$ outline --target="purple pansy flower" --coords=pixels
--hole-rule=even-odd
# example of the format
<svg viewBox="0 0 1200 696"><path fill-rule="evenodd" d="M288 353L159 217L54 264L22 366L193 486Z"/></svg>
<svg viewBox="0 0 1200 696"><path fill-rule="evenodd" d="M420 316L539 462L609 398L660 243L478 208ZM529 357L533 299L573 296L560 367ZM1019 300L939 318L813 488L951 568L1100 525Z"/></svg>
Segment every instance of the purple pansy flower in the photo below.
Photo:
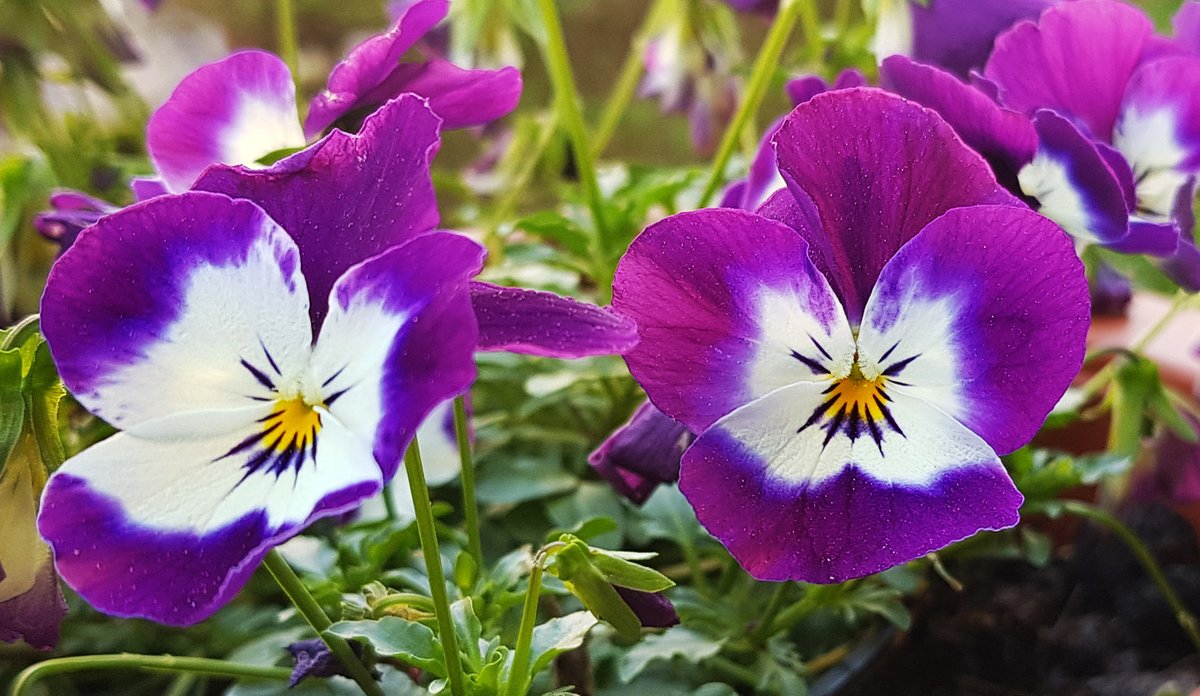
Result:
<svg viewBox="0 0 1200 696"><path fill-rule="evenodd" d="M1162 48L1167 42L1154 36L1151 21L1135 7L1108 0L1078 0L1049 9L1035 22L1022 22L999 38L984 72L1003 104L1032 118L1039 140L1036 155L1019 173L1020 190L1037 200L1041 212L1063 225L1075 237L1130 253L1145 253L1165 258L1163 269L1188 289L1200 289L1200 259L1181 209L1190 210L1195 178L1200 169L1200 56Z"/></svg>
<svg viewBox="0 0 1200 696"><path fill-rule="evenodd" d="M445 16L449 0L418 0L407 7L389 32L368 39L332 70L327 89L313 99L303 129L298 118L294 83L286 64L273 54L250 49L201 67L183 79L170 98L150 117L146 147L165 188L175 192L187 190L209 164L218 163L250 166L274 152L298 149L351 111L365 115L399 94L409 92L426 98L446 129L480 125L505 115L517 106L523 84L518 70L510 67L499 70L464 70L440 58L417 63L400 63L401 56L425 33Z"/></svg>
<svg viewBox="0 0 1200 696"><path fill-rule="evenodd" d="M1059 0L930 0L923 2L916 0L881 0L873 49L880 61L892 55L908 56L920 62L935 65L961 77L966 77L973 69L982 68L992 50L996 37L1018 21L1035 18Z"/></svg>
<svg viewBox="0 0 1200 696"><path fill-rule="evenodd" d="M612 433L588 458L589 463L598 474L610 483L617 492L639 505L645 502L660 484L678 481L681 456L694 439L694 435L682 424L666 415L648 401L637 408L627 423Z"/></svg>
<svg viewBox="0 0 1200 696"><path fill-rule="evenodd" d="M1088 285L1070 239L1053 223L1018 203L936 113L878 90L858 88L817 96L790 114L774 138L780 169L788 185L756 213L719 209L678 214L651 226L635 240L616 271L614 307L637 320L641 341L625 360L656 406L700 435L683 457L679 485L703 523L755 578L839 582L904 562L982 530L1015 525L1022 499L997 457L1027 443L1080 368L1088 323Z"/></svg>
<svg viewBox="0 0 1200 696"><path fill-rule="evenodd" d="M35 219L35 227L43 237L58 244L64 250L70 247L83 229L98 221L101 217L116 211L119 207L102 200L77 191L61 190L52 194L49 199L50 211L39 213Z"/></svg>
<svg viewBox="0 0 1200 696"><path fill-rule="evenodd" d="M119 616L139 616L174 625L188 625L211 615L241 588L266 552L316 520L352 509L390 480L418 425L436 405L466 390L475 376L473 355L477 339L467 282L482 267L483 247L465 237L447 233L426 234L349 267L335 280L312 274L303 246L303 228L291 233L256 204L202 191L155 198L108 216L84 232L51 271L42 304L42 327L64 383L86 408L123 431L69 459L48 481L38 521L63 579L98 609Z"/></svg>

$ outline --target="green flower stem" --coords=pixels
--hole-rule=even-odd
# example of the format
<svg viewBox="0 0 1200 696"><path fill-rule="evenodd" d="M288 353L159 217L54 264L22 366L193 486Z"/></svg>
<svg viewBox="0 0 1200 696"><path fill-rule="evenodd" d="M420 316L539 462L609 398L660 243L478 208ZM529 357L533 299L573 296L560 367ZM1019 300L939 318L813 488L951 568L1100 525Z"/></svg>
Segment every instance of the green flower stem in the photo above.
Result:
<svg viewBox="0 0 1200 696"><path fill-rule="evenodd" d="M707 207L724 180L725 169L745 127L752 120L761 104L777 68L785 46L803 9L811 7L811 0L783 0L757 57L741 104L723 135L711 168L708 181L697 203L697 208Z"/></svg>
<svg viewBox="0 0 1200 696"><path fill-rule="evenodd" d="M294 0L275 0L277 42L279 54L287 65L291 73L293 81L299 81L297 29Z"/></svg>
<svg viewBox="0 0 1200 696"><path fill-rule="evenodd" d="M309 592L297 575L277 549L271 549L264 558L263 564L296 608L339 660L364 693L370 696L384 696L382 689L349 645L345 639L325 632L333 624L319 604Z"/></svg>
<svg viewBox="0 0 1200 696"><path fill-rule="evenodd" d="M465 403L466 396L462 395L454 399L453 406L455 432L459 450L461 469L461 481L463 500L463 510L468 541L468 550L474 558L479 569L483 568L484 561L480 536L479 513L475 490L475 475Z"/></svg>
<svg viewBox="0 0 1200 696"><path fill-rule="evenodd" d="M530 183L545 152L558 131L559 115L555 112L550 114L543 126L532 151L526 152L520 166L512 178L511 184L501 200L488 217L485 234L485 244L488 249L488 264L499 265L503 260L505 252L504 242L499 232L502 225L513 213L516 209L521 197Z"/></svg>
<svg viewBox="0 0 1200 696"><path fill-rule="evenodd" d="M537 621L537 614L542 582L544 555L540 552L535 558L530 575L528 588L525 596L517 643L506 689L506 696L522 696L525 692L525 685L529 678L528 673L533 631Z"/></svg>
<svg viewBox="0 0 1200 696"><path fill-rule="evenodd" d="M438 635L443 651L450 689L453 696L466 696L464 677L446 589L445 575L443 571L434 518L420 453L418 440L415 436L404 457L405 466L412 496L420 540L438 625Z"/></svg>
<svg viewBox="0 0 1200 696"><path fill-rule="evenodd" d="M202 674L213 677L237 679L244 678L279 680L285 681L290 678L291 670L286 668L238 663L215 659L166 655L123 654L92 655L49 659L30 666L18 674L11 686L11 696L23 696L35 682L52 675L82 671L132 670L146 672L169 672Z"/></svg>
<svg viewBox="0 0 1200 696"><path fill-rule="evenodd" d="M787 582L779 582L750 637L752 642L759 645L765 644L772 635L776 617L783 606L786 596L791 584Z"/></svg>
<svg viewBox="0 0 1200 696"><path fill-rule="evenodd" d="M801 0L797 2L800 13L799 17L805 39L805 61L815 68L820 64L825 48L824 38L822 34L822 24L817 2Z"/></svg>
<svg viewBox="0 0 1200 696"><path fill-rule="evenodd" d="M1167 312L1141 337L1127 350L1134 354L1141 354L1157 336L1173 321L1180 311L1184 310L1198 295L1192 295L1181 289L1176 295ZM1117 363L1115 360L1108 363L1082 385L1080 389L1086 401L1097 395L1111 380L1116 373Z"/></svg>
<svg viewBox="0 0 1200 696"><path fill-rule="evenodd" d="M1061 507L1064 512L1101 524L1118 536L1128 547L1150 576L1175 614L1176 620L1192 642L1195 650L1200 654L1200 625L1170 584L1158 563L1139 537L1121 521L1107 511L1080 501L1068 500L1059 500L1052 503Z"/></svg>
<svg viewBox="0 0 1200 696"><path fill-rule="evenodd" d="M382 494L385 510L387 522L392 523L398 519L398 514L393 497L393 484L390 482L384 486Z"/></svg>
<svg viewBox="0 0 1200 696"><path fill-rule="evenodd" d="M644 55L651 29L660 21L660 17L674 0L655 0L634 36L616 84L602 114L593 139L593 152L596 157L600 156L607 147L635 94L644 70Z"/></svg>
<svg viewBox="0 0 1200 696"><path fill-rule="evenodd" d="M537 0L546 33L546 41L540 45L554 91L559 120L567 135L587 204L592 217L596 232L595 240L598 251L607 253L610 243L608 226L590 142L566 48L561 20L554 0Z"/></svg>

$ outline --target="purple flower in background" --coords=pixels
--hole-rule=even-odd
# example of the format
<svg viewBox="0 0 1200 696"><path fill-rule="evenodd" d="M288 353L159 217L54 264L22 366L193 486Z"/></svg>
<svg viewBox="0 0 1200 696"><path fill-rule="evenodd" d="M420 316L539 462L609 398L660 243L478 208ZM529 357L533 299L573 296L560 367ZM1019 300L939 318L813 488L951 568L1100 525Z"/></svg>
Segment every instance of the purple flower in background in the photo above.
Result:
<svg viewBox="0 0 1200 696"><path fill-rule="evenodd" d="M1055 4L1059 0L929 0L925 3L914 0L881 0L873 49L880 62L892 55L908 56L920 62L935 65L965 79L973 69L982 68L992 50L995 38L1018 21L1037 18L1040 13Z"/></svg>
<svg viewBox="0 0 1200 696"><path fill-rule="evenodd" d="M415 63L401 62L405 53L446 16L450 5L449 0L415 0L400 7L393 27L386 33L370 38L355 48L331 72L326 89L313 99L304 126L305 134L313 138L350 112L374 109L397 94L411 92L427 97L431 107L443 120L443 128L457 128L481 125L506 115L517 106L522 88L520 72L515 67L505 67L498 70L467 70L438 57Z"/></svg>
<svg viewBox="0 0 1200 696"><path fill-rule="evenodd" d="M1130 486L1130 500L1146 502L1161 500L1177 503L1200 503L1200 445L1194 442L1187 442L1169 429L1164 429L1155 442L1151 466L1135 469ZM1193 428L1200 428L1200 420L1188 414L1183 415Z"/></svg>
<svg viewBox="0 0 1200 696"><path fill-rule="evenodd" d="M80 192L69 190L61 190L52 194L49 199L50 211L39 213L35 219L35 227L43 237L60 245L61 249L65 250L71 246L83 229L95 223L102 217L118 210L118 206Z"/></svg>
<svg viewBox="0 0 1200 696"><path fill-rule="evenodd" d="M53 565L50 549L38 534L36 525L37 503L45 482L45 470L31 434L24 434L0 472L0 529L4 530L0 537L0 642L24 641L35 649L50 650L57 644L60 632L60 623L67 610Z"/></svg>
<svg viewBox="0 0 1200 696"><path fill-rule="evenodd" d="M1039 140L1035 156L1019 173L1020 190L1037 200L1041 212L1058 222L1076 238L1129 253L1144 253L1163 258L1162 267L1177 282L1191 290L1200 289L1200 255L1191 239L1190 211L1196 176L1200 169L1200 56L1192 55L1154 35L1151 22L1139 9L1111 0L1078 0L1048 9L1037 22L1023 22L1000 37L984 71L1001 103L1032 118Z"/></svg>
<svg viewBox="0 0 1200 696"><path fill-rule="evenodd" d="M637 504L643 504L660 484L678 481L681 456L694 439L694 435L685 426L664 414L647 401L638 407L627 423L612 433L587 459L595 471L612 485L615 490Z"/></svg>
<svg viewBox="0 0 1200 696"><path fill-rule="evenodd" d="M726 190L720 206L754 211L773 194L786 186L778 169L773 143L775 134L783 121L782 117L767 129L751 164L746 178L732 183ZM815 96L831 90L839 90L867 86L866 77L859 71L852 68L840 72L832 86L818 76L805 76L788 81L786 91L794 106L798 106Z"/></svg>
<svg viewBox="0 0 1200 696"><path fill-rule="evenodd" d="M633 612L642 626L650 628L667 628L680 624L680 619L674 605L661 593L639 591L617 585L613 585L614 590Z"/></svg>
<svg viewBox="0 0 1200 696"><path fill-rule="evenodd" d="M65 385L87 409L123 431L64 462L48 482L37 522L63 579L94 606L107 613L187 626L212 614L241 588L266 552L318 519L351 510L391 479L418 425L436 405L466 390L473 379L476 330L468 292L469 279L482 268L483 247L450 232L427 234L381 252L330 279L305 256L305 228L287 229L253 203L207 192L160 196L106 217L83 233L52 269L42 302L42 328Z"/></svg>
<svg viewBox="0 0 1200 696"><path fill-rule="evenodd" d="M499 70L464 70L443 59L412 63L401 63L401 56L446 15L449 0L417 0L407 6L391 30L359 44L331 73L328 87L312 101L303 129L298 119L294 82L286 65L275 55L251 49L199 68L184 79L164 105L155 112L148 125L147 148L166 189L176 192L187 190L208 165L218 163L251 166L272 153L297 149L344 117L356 115L358 121L395 96L410 92L426 98L446 129L481 125L505 115L516 107L523 86L519 72L512 67Z"/></svg>
<svg viewBox="0 0 1200 696"><path fill-rule="evenodd" d="M679 485L702 523L759 579L838 582L902 563L982 530L1015 525L1022 499L997 457L1027 443L1080 368L1088 323L1087 283L1071 242L1056 225L1017 202L936 113L880 91L860 88L818 95L789 115L774 138L779 166L787 185L755 214L726 208L678 214L651 226L635 240L616 271L613 306L637 321L641 341L625 360L656 406L700 435L683 457Z"/></svg>

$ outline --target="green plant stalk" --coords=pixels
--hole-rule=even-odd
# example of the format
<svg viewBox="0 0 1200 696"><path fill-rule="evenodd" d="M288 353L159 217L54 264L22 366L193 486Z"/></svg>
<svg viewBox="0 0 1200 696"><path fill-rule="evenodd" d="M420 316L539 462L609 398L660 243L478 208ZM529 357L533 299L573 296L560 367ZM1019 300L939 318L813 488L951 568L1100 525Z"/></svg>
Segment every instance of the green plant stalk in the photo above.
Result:
<svg viewBox="0 0 1200 696"><path fill-rule="evenodd" d="M756 626L749 637L752 642L758 645L762 645L771 637L776 617L783 605L790 584L786 582L779 582L776 587Z"/></svg>
<svg viewBox="0 0 1200 696"><path fill-rule="evenodd" d="M169 672L203 674L211 677L268 679L287 681L291 675L291 670L280 667L245 664L215 659L166 655L144 655L124 653L120 654L95 655L55 658L36 663L21 671L12 683L10 694L14 696L22 696L35 682L52 675L81 671L133 670L147 672Z"/></svg>
<svg viewBox="0 0 1200 696"><path fill-rule="evenodd" d="M528 152L521 166L515 174L511 185L490 215L485 234L485 244L488 249L488 264L498 264L504 259L505 249L499 230L503 223L515 210L520 199L530 182L547 148L558 131L558 112L552 112L544 126L532 152Z"/></svg>
<svg viewBox="0 0 1200 696"><path fill-rule="evenodd" d="M597 158L603 154L635 95L644 70L644 54L649 38L649 32L659 20L665 9L673 0L655 0L648 10L640 26L634 35L618 79L600 119L593 138L593 153Z"/></svg>
<svg viewBox="0 0 1200 696"><path fill-rule="evenodd" d="M454 423L461 467L461 481L463 501L463 510L468 542L468 550L474 558L478 569L484 568L484 562L480 534L479 509L475 491L475 473L465 405L465 395L461 395L453 400Z"/></svg>
<svg viewBox="0 0 1200 696"><path fill-rule="evenodd" d="M810 4L811 0L782 0L780 7L755 61L743 100L729 125L724 132L711 168L708 181L697 203L697 208L707 207L724 180L725 169L746 125L755 115L765 96L784 49L803 7Z"/></svg>
<svg viewBox="0 0 1200 696"><path fill-rule="evenodd" d="M1120 538L1128 547L1150 576L1174 612L1177 621L1191 641L1196 652L1200 655L1200 625L1170 584L1159 564L1138 536L1122 522L1107 511L1080 501L1068 500L1060 500L1055 503L1061 506L1064 512L1096 522L1106 527Z"/></svg>
<svg viewBox="0 0 1200 696"><path fill-rule="evenodd" d="M567 135L585 197L596 230L595 245L603 256L607 256L610 243L608 226L592 151L566 46L560 17L554 0L538 0L539 11L546 31L546 42L540 45L554 91L558 118Z"/></svg>
<svg viewBox="0 0 1200 696"><path fill-rule="evenodd" d="M539 553L535 559L531 570L528 587L524 601L517 643L506 689L506 696L522 696L525 692L525 685L530 677L528 673L533 631L536 625L543 570L543 554Z"/></svg>
<svg viewBox="0 0 1200 696"><path fill-rule="evenodd" d="M295 83L299 80L297 28L294 0L275 0L277 43L278 52L288 67Z"/></svg>
<svg viewBox="0 0 1200 696"><path fill-rule="evenodd" d="M382 494L386 515L385 519L390 523L394 522L398 519L398 515L393 497L393 483L390 482L384 486Z"/></svg>
<svg viewBox="0 0 1200 696"><path fill-rule="evenodd" d="M1149 345L1174 319L1196 296L1181 290L1175 296L1171 305L1166 313L1142 336L1127 350L1134 354L1141 354ZM1097 395L1110 382L1116 371L1116 361L1111 361L1086 381L1080 389L1086 401Z"/></svg>
<svg viewBox="0 0 1200 696"><path fill-rule="evenodd" d="M418 440L415 436L404 457L405 467L410 486L421 545L438 625L438 635L443 651L450 689L453 696L466 696L464 677L446 589L446 582L442 565L434 518L420 453Z"/></svg>
<svg viewBox="0 0 1200 696"><path fill-rule="evenodd" d="M297 575L277 549L271 549L264 558L263 564L299 612L343 665L351 677L367 696L384 696L382 689L346 641L341 637L326 633L332 622L318 603L309 592Z"/></svg>
<svg viewBox="0 0 1200 696"><path fill-rule="evenodd" d="M797 4L801 13L799 17L805 39L805 60L814 66L819 65L825 48L821 19L818 9L818 2L799 0Z"/></svg>

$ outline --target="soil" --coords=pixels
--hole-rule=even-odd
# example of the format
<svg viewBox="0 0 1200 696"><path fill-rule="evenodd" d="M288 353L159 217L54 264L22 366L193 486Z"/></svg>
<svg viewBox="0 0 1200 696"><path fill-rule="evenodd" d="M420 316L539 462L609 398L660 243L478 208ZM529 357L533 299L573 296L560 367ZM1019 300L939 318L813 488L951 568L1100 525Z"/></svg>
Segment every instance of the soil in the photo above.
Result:
<svg viewBox="0 0 1200 696"><path fill-rule="evenodd" d="M974 561L954 570L966 588L960 593L939 582L915 606L915 626L844 692L846 696L1144 696L1175 694L1200 696L1200 659L1151 580L1120 540L1094 527L1084 526L1071 546L1063 547L1050 564L1039 569L1018 561ZM1200 550L1193 527L1163 504L1135 507L1122 516L1160 561L1170 581L1192 612L1200 614Z"/></svg>

